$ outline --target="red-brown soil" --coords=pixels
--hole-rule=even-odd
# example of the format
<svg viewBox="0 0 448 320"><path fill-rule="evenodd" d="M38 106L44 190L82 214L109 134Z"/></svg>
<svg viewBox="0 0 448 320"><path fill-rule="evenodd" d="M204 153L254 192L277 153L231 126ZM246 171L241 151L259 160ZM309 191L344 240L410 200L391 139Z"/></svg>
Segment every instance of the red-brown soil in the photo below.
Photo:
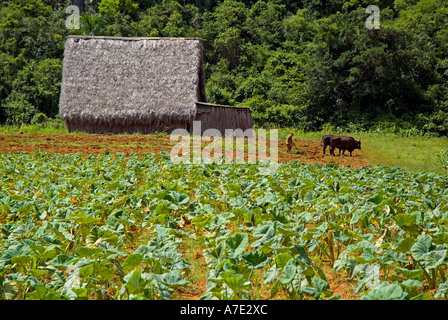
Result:
<svg viewBox="0 0 448 320"><path fill-rule="evenodd" d="M46 135L44 134L0 134L0 151L15 152L21 151L25 152L41 150L46 152L65 153L77 153L81 152L91 154L100 154L108 151L113 153L117 152L121 152L127 155L134 153L143 153L148 152L157 154L163 151L170 152L173 146L177 145L178 141L170 141L170 135L159 136L153 135L127 135L69 134ZM352 157L347 152L345 156L339 156L333 157L329 155L329 147L324 155L319 141L301 140L298 139L294 141L299 150L293 147L292 151L288 152L284 140L279 140L278 145L278 161L282 162L297 160L301 162L325 164L330 163L339 163L340 166L359 168L369 164L362 154L362 150L355 150ZM210 142L204 142L203 146L207 145Z"/></svg>

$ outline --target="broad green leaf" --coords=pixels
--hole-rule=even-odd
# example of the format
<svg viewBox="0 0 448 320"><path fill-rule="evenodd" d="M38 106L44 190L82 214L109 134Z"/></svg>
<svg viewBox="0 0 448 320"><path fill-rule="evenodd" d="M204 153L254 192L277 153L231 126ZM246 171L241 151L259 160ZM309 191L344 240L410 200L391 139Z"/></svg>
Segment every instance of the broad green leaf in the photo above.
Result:
<svg viewBox="0 0 448 320"><path fill-rule="evenodd" d="M101 249L94 247L95 248L84 247L80 247L76 249L76 253L81 257L94 257L99 254L101 253Z"/></svg>
<svg viewBox="0 0 448 320"><path fill-rule="evenodd" d="M114 275L112 271L101 262L102 263L95 263L94 266L96 273L98 276L106 280L112 280L114 279Z"/></svg>
<svg viewBox="0 0 448 320"><path fill-rule="evenodd" d="M244 277L236 275L231 275L233 276L229 276L223 277L224 281L235 294L237 294L242 290L250 287L250 282L247 282L244 278Z"/></svg>
<svg viewBox="0 0 448 320"><path fill-rule="evenodd" d="M381 194L377 194L373 196L371 196L371 197L367 199L367 201L375 204L380 204L383 200L383 198Z"/></svg>
<svg viewBox="0 0 448 320"><path fill-rule="evenodd" d="M437 291L434 296L437 299L444 297L445 297L445 300L448 296L448 278L447 280L439 285Z"/></svg>
<svg viewBox="0 0 448 320"><path fill-rule="evenodd" d="M282 287L282 283L280 281L276 281L272 286L270 290L270 299L271 299L280 291Z"/></svg>
<svg viewBox="0 0 448 320"><path fill-rule="evenodd" d="M432 240L431 236L427 235L420 235L417 239L413 246L411 247L411 251L412 255L417 261L421 261L425 259L427 253L431 251L432 241Z"/></svg>
<svg viewBox="0 0 448 320"><path fill-rule="evenodd" d="M249 241L248 236L246 233L238 233L233 236L226 239L226 248L230 250L230 256L231 258L235 258L241 256L247 248L248 246Z"/></svg>
<svg viewBox="0 0 448 320"><path fill-rule="evenodd" d="M397 214L399 215L395 215L393 218L399 226L411 226L415 224L416 220L417 219L413 216L408 214Z"/></svg>
<svg viewBox="0 0 448 320"><path fill-rule="evenodd" d="M415 241L415 239L411 237L406 237L398 243L395 247L394 251L401 252L409 252L411 248Z"/></svg>
<svg viewBox="0 0 448 320"><path fill-rule="evenodd" d="M125 286L129 294L132 294L141 292L143 283L144 282L141 276L141 272L139 269L135 269L135 270L123 278L126 283Z"/></svg>
<svg viewBox="0 0 448 320"><path fill-rule="evenodd" d="M170 191L165 197L165 199L170 201L176 204L176 205L187 204L190 199L188 195L186 194L174 191Z"/></svg>
<svg viewBox="0 0 448 320"><path fill-rule="evenodd" d="M323 293L329 289L329 284L325 280L318 278L315 277L311 279L312 286L314 287L305 287L302 292L312 295L315 299L319 299ZM328 292L327 296L328 296L332 293Z"/></svg>
<svg viewBox="0 0 448 320"><path fill-rule="evenodd" d="M202 215L197 217L192 220L192 224L197 227L204 227L210 224L212 221L213 220L211 216L209 215Z"/></svg>
<svg viewBox="0 0 448 320"><path fill-rule="evenodd" d="M422 287L423 285L423 283L421 281L413 279L408 279L410 280L407 280L401 283L402 286L411 287Z"/></svg>
<svg viewBox="0 0 448 320"><path fill-rule="evenodd" d="M182 279L180 275L176 273L168 273L163 275L163 280L168 286L183 285L189 284L190 282L183 279Z"/></svg>
<svg viewBox="0 0 448 320"><path fill-rule="evenodd" d="M421 281L424 277L425 275L423 270L422 269L410 270L403 268L396 267L396 270L403 274L404 277L410 280L414 279L417 280Z"/></svg>
<svg viewBox="0 0 448 320"><path fill-rule="evenodd" d="M292 260L293 258L294 257L287 253L281 253L275 257L275 260L277 268L283 268L291 258Z"/></svg>
<svg viewBox="0 0 448 320"><path fill-rule="evenodd" d="M268 259L265 253L261 252L262 251L254 250L256 251L251 251L243 255L242 256L243 260L250 265L251 268L255 269L262 268L268 263Z"/></svg>
<svg viewBox="0 0 448 320"><path fill-rule="evenodd" d="M28 294L27 296L27 300L60 300L62 299L60 295L58 294L53 290L46 287L42 285L38 285L34 287L34 291Z"/></svg>
<svg viewBox="0 0 448 320"><path fill-rule="evenodd" d="M232 198L229 200L229 204L234 208L236 209L245 207L248 202L247 198L239 197L235 197L237 198Z"/></svg>
<svg viewBox="0 0 448 320"><path fill-rule="evenodd" d="M425 267L429 269L437 268L438 267L443 264L444 264L446 256L447 250L436 250L429 252L426 256L424 262Z"/></svg>
<svg viewBox="0 0 448 320"><path fill-rule="evenodd" d="M407 295L407 293L402 289L400 285L395 283L391 284L384 283L380 287L372 289L365 295L361 297L361 300L404 300L404 299Z"/></svg>
<svg viewBox="0 0 448 320"><path fill-rule="evenodd" d="M56 267L66 267L72 264L74 263L72 262L79 260L78 258L75 258L71 256L63 254L56 256L55 258L50 261L47 262L48 265L52 265Z"/></svg>
<svg viewBox="0 0 448 320"><path fill-rule="evenodd" d="M12 245L5 251L4 252L0 258L0 266L3 264L9 263L11 259L15 256L19 256L26 255L31 252L30 247L24 244L15 244L17 245Z"/></svg>
<svg viewBox="0 0 448 320"><path fill-rule="evenodd" d="M87 288L74 288L70 289L76 294L78 300L88 300L88 292Z"/></svg>
<svg viewBox="0 0 448 320"><path fill-rule="evenodd" d="M93 264L94 263L91 263L86 265L81 268L80 268L79 272L79 276L82 278L84 278L92 276L95 272L95 268Z"/></svg>
<svg viewBox="0 0 448 320"><path fill-rule="evenodd" d="M422 293L420 294L415 296L410 299L411 300L432 300L430 296L426 293Z"/></svg>
<svg viewBox="0 0 448 320"><path fill-rule="evenodd" d="M350 224L354 224L358 223L361 218L366 215L367 212L368 211L359 209L354 212L350 221Z"/></svg>
<svg viewBox="0 0 448 320"><path fill-rule="evenodd" d="M311 259L306 251L305 247L302 246L297 244L294 244L294 248L297 252L298 253L296 257L298 260L302 265L307 267L311 265L312 261L312 259Z"/></svg>
<svg viewBox="0 0 448 320"><path fill-rule="evenodd" d="M297 268L294 264L294 259L290 259L286 264L283 269L283 271L279 279L282 284L286 284L290 283L293 279L296 273Z"/></svg>
<svg viewBox="0 0 448 320"><path fill-rule="evenodd" d="M27 255L25 256L16 256L12 257L11 262L13 264L15 264L16 263L21 265L24 266L33 262L33 258L31 256L27 256Z"/></svg>
<svg viewBox="0 0 448 320"><path fill-rule="evenodd" d="M274 265L265 273L264 278L264 282L262 283L270 283L274 281L277 277L279 273L277 269L276 265Z"/></svg>

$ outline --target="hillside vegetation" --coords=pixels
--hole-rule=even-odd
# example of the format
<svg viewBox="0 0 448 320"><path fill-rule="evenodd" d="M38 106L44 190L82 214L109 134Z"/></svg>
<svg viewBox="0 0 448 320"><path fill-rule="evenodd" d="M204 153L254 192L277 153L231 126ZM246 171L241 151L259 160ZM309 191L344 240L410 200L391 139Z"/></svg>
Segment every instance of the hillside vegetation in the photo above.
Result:
<svg viewBox="0 0 448 320"><path fill-rule="evenodd" d="M252 107L255 125L299 128L307 131L321 129L326 123L346 129L372 129L380 125L389 127L412 128L437 135L446 135L448 131L448 0L405 1L401 0L333 0L329 1L311 0L294 1L286 0L234 1L198 0L194 1L112 0L85 1L85 7L80 16L80 29L68 29L66 25L68 1L58 0L8 0L0 2L0 122L4 124L18 124L34 122L44 115L51 118L57 116L64 45L67 36L73 34L138 37L201 37L205 46L206 91L209 102ZM367 5L377 5L380 10L380 29L367 29Z"/></svg>

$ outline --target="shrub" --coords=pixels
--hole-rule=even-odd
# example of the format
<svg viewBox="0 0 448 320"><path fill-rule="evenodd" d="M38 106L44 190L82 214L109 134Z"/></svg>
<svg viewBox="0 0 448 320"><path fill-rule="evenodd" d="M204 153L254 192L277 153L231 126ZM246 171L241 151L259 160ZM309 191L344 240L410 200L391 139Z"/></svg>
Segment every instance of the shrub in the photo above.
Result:
<svg viewBox="0 0 448 320"><path fill-rule="evenodd" d="M34 115L37 113L36 107L31 104L23 95L13 92L6 100L2 107L3 107L5 115L7 120L7 124L14 125L29 124Z"/></svg>
<svg viewBox="0 0 448 320"><path fill-rule="evenodd" d="M48 117L45 114L41 113L36 113L31 120L31 124L34 125L39 124L43 124L48 121Z"/></svg>

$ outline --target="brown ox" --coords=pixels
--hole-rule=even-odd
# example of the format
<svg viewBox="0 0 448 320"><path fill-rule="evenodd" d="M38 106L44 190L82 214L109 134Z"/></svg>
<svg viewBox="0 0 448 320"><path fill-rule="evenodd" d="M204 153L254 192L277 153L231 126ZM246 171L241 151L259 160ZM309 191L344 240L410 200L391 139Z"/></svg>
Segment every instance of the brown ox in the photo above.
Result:
<svg viewBox="0 0 448 320"><path fill-rule="evenodd" d="M330 139L330 154L335 157L334 151L335 147L339 149L339 155L341 155L341 149L343 155L347 149L350 153L350 157L352 154L353 150L357 149L361 149L361 140L356 140L352 137L341 136L337 136Z"/></svg>

